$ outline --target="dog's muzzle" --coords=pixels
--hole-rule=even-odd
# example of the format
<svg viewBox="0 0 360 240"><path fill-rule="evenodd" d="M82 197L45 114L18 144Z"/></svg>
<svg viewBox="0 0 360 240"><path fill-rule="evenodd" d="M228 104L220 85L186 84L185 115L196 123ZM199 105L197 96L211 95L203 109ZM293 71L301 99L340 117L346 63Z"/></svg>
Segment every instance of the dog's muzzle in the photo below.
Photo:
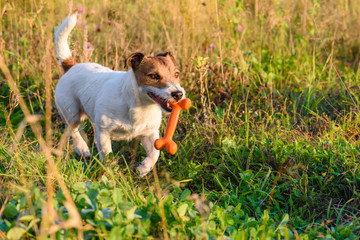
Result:
<svg viewBox="0 0 360 240"><path fill-rule="evenodd" d="M176 92L172 92L171 95L175 101L178 101L182 99L183 95L184 95L182 91L174 91Z"/></svg>
<svg viewBox="0 0 360 240"><path fill-rule="evenodd" d="M172 111L172 107L169 105L167 100L151 92L149 92L147 93L149 97L159 104L162 108L168 112L171 112Z"/></svg>

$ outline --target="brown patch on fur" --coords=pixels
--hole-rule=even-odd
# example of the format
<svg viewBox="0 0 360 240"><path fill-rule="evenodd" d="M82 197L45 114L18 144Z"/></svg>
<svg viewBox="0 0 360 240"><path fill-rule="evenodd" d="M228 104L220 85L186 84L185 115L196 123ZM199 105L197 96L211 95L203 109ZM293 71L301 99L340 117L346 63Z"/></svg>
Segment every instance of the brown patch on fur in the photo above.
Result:
<svg viewBox="0 0 360 240"><path fill-rule="evenodd" d="M125 68L128 66L129 66L134 69L136 69L138 66L142 61L145 56L143 53L139 52L134 52L136 53L131 54L125 61L124 69Z"/></svg>
<svg viewBox="0 0 360 240"><path fill-rule="evenodd" d="M163 88L167 86L172 83L179 83L180 81L179 77L176 77L176 73L180 73L174 58L170 53L164 53L158 55L154 57L149 57L143 56L139 62L137 57L135 57L136 61L127 61L128 63L130 62L136 77L137 82L139 86L152 86L158 88ZM151 74L157 74L161 77L158 79L151 78ZM139 56L136 52L135 55L132 55L128 58L132 59L132 56Z"/></svg>
<svg viewBox="0 0 360 240"><path fill-rule="evenodd" d="M66 72L73 66L77 64L74 58L72 57L73 56L69 57L62 62L62 66L64 70L64 72Z"/></svg>
<svg viewBox="0 0 360 240"><path fill-rule="evenodd" d="M175 59L171 53L169 52L163 52L165 53L160 53L154 57L166 57L170 58L175 66L178 66Z"/></svg>

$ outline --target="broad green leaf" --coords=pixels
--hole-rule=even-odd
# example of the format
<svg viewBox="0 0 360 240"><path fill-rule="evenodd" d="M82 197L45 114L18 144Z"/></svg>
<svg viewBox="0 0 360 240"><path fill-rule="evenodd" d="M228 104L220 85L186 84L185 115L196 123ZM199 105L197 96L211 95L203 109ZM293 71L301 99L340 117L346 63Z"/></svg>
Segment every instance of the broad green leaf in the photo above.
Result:
<svg viewBox="0 0 360 240"><path fill-rule="evenodd" d="M116 182L114 180L110 180L108 181L108 185L110 188L114 188L116 186Z"/></svg>
<svg viewBox="0 0 360 240"><path fill-rule="evenodd" d="M74 190L79 192L80 193L85 193L87 191L86 184L85 182L78 182L74 184L73 187Z"/></svg>
<svg viewBox="0 0 360 240"><path fill-rule="evenodd" d="M216 223L214 221L210 221L207 227L208 227L209 230L215 230L216 228Z"/></svg>
<svg viewBox="0 0 360 240"><path fill-rule="evenodd" d="M180 197L180 198L182 201L187 200L187 198L191 195L191 191L189 189L185 189L182 193Z"/></svg>
<svg viewBox="0 0 360 240"><path fill-rule="evenodd" d="M100 190L99 194L97 198L97 199L99 202L100 203L105 207L111 205L113 202L113 200L111 196L111 192L107 189L104 189Z"/></svg>
<svg viewBox="0 0 360 240"><path fill-rule="evenodd" d="M234 217L230 214L226 214L225 217L225 224L228 226L232 226L234 223Z"/></svg>
<svg viewBox="0 0 360 240"><path fill-rule="evenodd" d="M169 194L165 196L163 200L163 202L164 206L168 205L172 205L174 201L174 196L170 194Z"/></svg>
<svg viewBox="0 0 360 240"><path fill-rule="evenodd" d="M240 217L244 216L244 211L241 209L242 205L240 202L236 207L235 206L234 212Z"/></svg>
<svg viewBox="0 0 360 240"><path fill-rule="evenodd" d="M36 217L32 215L26 215L19 218L20 221L30 221L34 219Z"/></svg>
<svg viewBox="0 0 360 240"><path fill-rule="evenodd" d="M178 208L177 211L180 217L183 217L185 215L188 205L185 203L181 204Z"/></svg>
<svg viewBox="0 0 360 240"><path fill-rule="evenodd" d="M116 240L121 239L123 238L124 230L123 232L124 228L119 227L121 226L115 226L117 227L113 227L109 235L109 240Z"/></svg>
<svg viewBox="0 0 360 240"><path fill-rule="evenodd" d="M108 182L108 179L104 174L101 178L102 181L106 186Z"/></svg>
<svg viewBox="0 0 360 240"><path fill-rule="evenodd" d="M13 218L17 216L18 212L15 205L11 204L7 204L4 209L4 214L6 218Z"/></svg>
<svg viewBox="0 0 360 240"><path fill-rule="evenodd" d="M269 214L268 210L264 210L264 215L263 213L262 219L265 223L266 222L269 220Z"/></svg>
<svg viewBox="0 0 360 240"><path fill-rule="evenodd" d="M31 228L36 224L41 221L40 220L39 218L36 218L32 220L31 221L27 227L26 231L27 231Z"/></svg>
<svg viewBox="0 0 360 240"><path fill-rule="evenodd" d="M101 189L99 193L99 197L106 197L111 195L111 192L107 189Z"/></svg>
<svg viewBox="0 0 360 240"><path fill-rule="evenodd" d="M275 232L279 229L282 229L285 225L286 227L286 225L289 220L289 215L287 214L286 213L284 217L276 229Z"/></svg>
<svg viewBox="0 0 360 240"><path fill-rule="evenodd" d="M104 216L103 217L103 212L100 210L96 210L95 213L95 220L102 220Z"/></svg>
<svg viewBox="0 0 360 240"><path fill-rule="evenodd" d="M127 235L130 236L135 232L135 229L133 224L129 224L126 226L126 230L125 230Z"/></svg>
<svg viewBox="0 0 360 240"><path fill-rule="evenodd" d="M118 205L118 208L121 210L129 210L133 208L135 206L130 202L124 201L120 201Z"/></svg>
<svg viewBox="0 0 360 240"><path fill-rule="evenodd" d="M87 194L90 199L91 200L95 200L97 197L99 193L100 192L96 189L94 189L90 188L87 193Z"/></svg>
<svg viewBox="0 0 360 240"><path fill-rule="evenodd" d="M120 189L119 188L115 188L113 191L112 197L115 204L117 204L121 202L123 198L123 195Z"/></svg>
<svg viewBox="0 0 360 240"><path fill-rule="evenodd" d="M81 194L77 197L77 201L80 205L84 206L88 205L92 207L93 209L94 207L94 206L89 197L87 197L89 196L85 194Z"/></svg>
<svg viewBox="0 0 360 240"><path fill-rule="evenodd" d="M7 234L8 235L6 235L9 240L16 239L20 239L25 232L26 232L25 229L24 229L16 226L11 229L10 230Z"/></svg>
<svg viewBox="0 0 360 240"><path fill-rule="evenodd" d="M126 216L128 220L133 220L135 216L135 214L134 214L137 208L136 206L132 207L131 209L127 210L124 211L125 215Z"/></svg>

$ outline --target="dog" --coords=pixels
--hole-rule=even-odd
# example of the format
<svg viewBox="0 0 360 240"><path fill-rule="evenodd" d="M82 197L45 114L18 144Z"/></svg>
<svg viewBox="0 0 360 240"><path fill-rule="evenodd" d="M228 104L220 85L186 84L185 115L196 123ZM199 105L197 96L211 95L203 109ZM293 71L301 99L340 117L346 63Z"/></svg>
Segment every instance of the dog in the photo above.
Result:
<svg viewBox="0 0 360 240"><path fill-rule="evenodd" d="M137 168L140 176L142 177L152 170L159 157L159 150L154 149L154 142L159 136L159 130L163 113L167 114L173 111L168 102L176 102L185 98L185 91L180 85L179 68L172 54L168 52L162 53L155 56L146 56L140 52L133 53L125 61L125 67L130 66L130 71L114 71L96 63L76 63L71 53L67 40L70 33L77 23L77 15L75 14L66 18L56 30L55 35L56 52L65 73L60 79L55 89L55 104L64 122L70 130L76 152L85 157L90 157L90 150L79 132L79 127L82 120L89 118L95 129L96 144L102 161L106 155L112 152L111 140L130 140L137 137L141 139L141 143L146 151L147 156Z"/></svg>

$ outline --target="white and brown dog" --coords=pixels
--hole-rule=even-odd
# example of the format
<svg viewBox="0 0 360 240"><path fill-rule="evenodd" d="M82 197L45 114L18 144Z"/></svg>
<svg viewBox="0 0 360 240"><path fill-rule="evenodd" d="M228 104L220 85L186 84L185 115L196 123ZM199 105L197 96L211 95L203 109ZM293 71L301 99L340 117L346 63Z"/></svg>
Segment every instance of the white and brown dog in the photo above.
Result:
<svg viewBox="0 0 360 240"><path fill-rule="evenodd" d="M89 148L79 132L80 121L88 117L95 127L97 147L101 157L112 152L111 140L129 140L133 138L140 137L143 146L147 152L147 156L137 168L141 176L145 176L153 167L159 156L159 151L154 148L154 142L159 136L162 112L168 113L172 110L168 103L178 101L185 97L185 92L179 83L179 69L172 55L168 52L159 54L153 57L148 57L139 52L131 54L124 64L132 68L128 71L115 71L95 63L76 63L70 51L67 41L69 34L76 24L76 14L66 18L58 28L55 35L56 51L65 73L61 78L55 89L55 103L68 128L70 128L75 147L77 153L86 157L90 156Z"/></svg>

